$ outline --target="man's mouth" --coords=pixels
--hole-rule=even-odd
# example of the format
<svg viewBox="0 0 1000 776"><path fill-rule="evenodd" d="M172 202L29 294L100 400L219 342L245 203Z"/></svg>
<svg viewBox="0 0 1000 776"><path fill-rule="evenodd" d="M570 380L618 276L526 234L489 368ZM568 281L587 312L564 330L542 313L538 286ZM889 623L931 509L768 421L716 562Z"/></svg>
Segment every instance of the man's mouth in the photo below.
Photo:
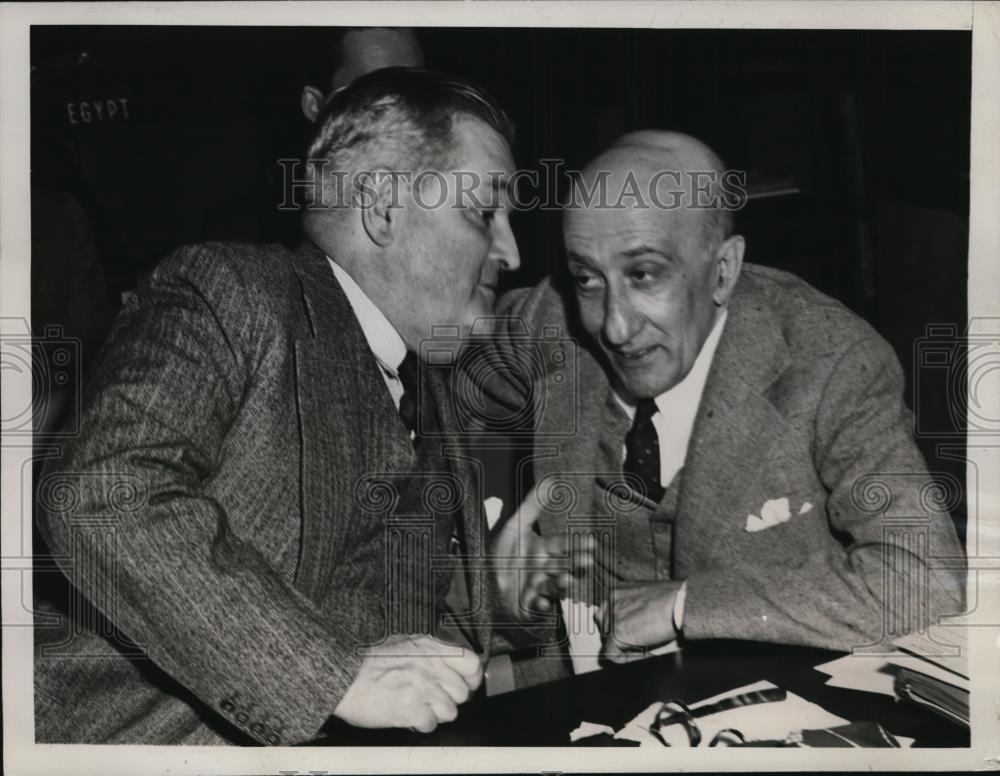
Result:
<svg viewBox="0 0 1000 776"><path fill-rule="evenodd" d="M625 350L613 350L614 358L625 367L636 367L645 365L653 355L659 346L653 345L645 348L633 348Z"/></svg>

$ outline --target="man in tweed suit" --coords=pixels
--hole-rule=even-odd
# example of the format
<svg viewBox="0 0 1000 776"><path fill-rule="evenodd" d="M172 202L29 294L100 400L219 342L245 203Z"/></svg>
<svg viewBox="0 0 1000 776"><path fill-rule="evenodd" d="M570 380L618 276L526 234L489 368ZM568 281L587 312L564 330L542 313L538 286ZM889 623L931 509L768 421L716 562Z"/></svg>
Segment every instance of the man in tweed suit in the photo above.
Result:
<svg viewBox="0 0 1000 776"><path fill-rule="evenodd" d="M419 69L385 69L360 78L323 108L309 153L315 178L304 219L307 240L295 254L277 246L210 244L180 249L152 272L123 311L86 387L79 434L44 471L38 493L41 531L78 594L58 619L39 615L36 642L36 738L41 742L293 744L310 740L331 716L366 727L409 727L425 732L450 719L479 683L489 640L489 604L472 563L481 553L480 506L474 474L448 455L444 444L455 431L439 374L413 368L414 353L436 323L468 331L474 319L492 312L498 273L520 262L509 224L504 175L512 173L509 121L489 96L467 83ZM459 647L434 635L452 584L465 589L453 622L475 649ZM433 207L455 171L478 176L479 189L448 192L447 206Z"/></svg>
<svg viewBox="0 0 1000 776"><path fill-rule="evenodd" d="M551 598L578 599L563 610L590 604L598 639L588 650L583 627L569 627L577 669L596 668L598 656L618 662L683 639L736 638L844 649L886 644L892 634L923 627L940 615L962 611L963 553L947 510L912 439L912 420L902 401L903 375L890 346L860 318L788 273L743 263L744 239L732 233L731 196L718 156L693 137L649 130L625 136L585 168L563 217L569 277L510 293L497 307L525 336L501 336L499 355L508 379L490 381L495 396L511 409L532 398L537 408L533 492L495 541L506 543L536 521L545 540L534 540L533 553L550 552L551 572L528 577L524 588L506 586L508 605L526 617L529 609L552 612ZM579 339L578 358L538 358L546 371L535 381L514 371L520 342L541 342L545 331ZM572 581L561 553L573 529L591 549L574 557L578 578L599 571L596 592ZM585 537L588 520L600 540Z"/></svg>

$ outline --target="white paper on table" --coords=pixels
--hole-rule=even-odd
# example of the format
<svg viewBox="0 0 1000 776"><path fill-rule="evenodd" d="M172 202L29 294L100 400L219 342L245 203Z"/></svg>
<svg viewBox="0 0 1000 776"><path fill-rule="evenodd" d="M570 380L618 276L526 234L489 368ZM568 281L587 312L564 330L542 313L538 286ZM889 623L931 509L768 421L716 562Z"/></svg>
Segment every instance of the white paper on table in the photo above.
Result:
<svg viewBox="0 0 1000 776"><path fill-rule="evenodd" d="M560 603L569 641L569 650L574 673L582 674L601 669L599 658L602 648L602 637L597 624L598 606L571 599L561 599ZM679 650L678 642L672 641L655 649L649 650L646 656L653 656L665 654Z"/></svg>
<svg viewBox="0 0 1000 776"><path fill-rule="evenodd" d="M829 686L884 695L895 698L894 683L894 673L884 657L879 657L850 654L824 664L816 666L816 670L832 677L824 683Z"/></svg>
<svg viewBox="0 0 1000 776"><path fill-rule="evenodd" d="M792 731L829 728L849 724L848 721L828 712L821 707L789 692L784 701L749 705L695 718L702 735L702 744L707 745L716 734L725 728L736 728L749 740L761 740L784 739ZM648 731L662 703L658 702L648 707L616 734L616 738L635 741L643 745L663 745ZM726 698L745 693L774 688L775 685L765 680L734 690L729 691L690 705L692 711Z"/></svg>
<svg viewBox="0 0 1000 776"><path fill-rule="evenodd" d="M614 735L614 730L610 727L606 725L588 722L584 721L575 729L570 734L570 741L574 742L583 738L589 737L600 734L605 733L609 735Z"/></svg>

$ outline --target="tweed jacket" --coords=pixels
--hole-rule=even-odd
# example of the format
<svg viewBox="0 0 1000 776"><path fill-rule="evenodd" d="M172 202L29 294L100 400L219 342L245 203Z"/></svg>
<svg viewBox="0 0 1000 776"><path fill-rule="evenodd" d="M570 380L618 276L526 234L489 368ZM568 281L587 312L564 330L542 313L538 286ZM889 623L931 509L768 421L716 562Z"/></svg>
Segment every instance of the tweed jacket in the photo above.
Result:
<svg viewBox="0 0 1000 776"><path fill-rule="evenodd" d="M670 548L642 578L688 580L683 632L686 639L737 638L832 648L885 648L892 637L941 615L963 610L964 555L949 513L960 493L941 497L912 438L912 417L903 403L903 375L893 350L869 325L842 306L788 273L747 263L731 298L728 317L709 373L676 493L671 542L660 544L657 534L664 527L650 515L646 531L620 531L620 540ZM535 288L512 291L502 299L497 311L507 317L506 334L499 340L500 358L507 364L528 363L533 356L515 350L530 341L538 378L511 370L506 380L493 380L494 397L512 407L529 401L534 408L534 481L556 485L562 510L542 516L542 532L564 531L573 520L623 521L613 501L594 483L597 476L620 477L622 447L630 422L613 397L600 354L574 322L572 293L559 292L548 279ZM618 553L619 560L649 549L636 545ZM636 579L636 571L619 562L619 577ZM558 347L569 352L553 358Z"/></svg>
<svg viewBox="0 0 1000 776"><path fill-rule="evenodd" d="M39 527L73 588L104 616L96 625L39 618L36 627L36 738L42 742L231 743L295 744L314 737L353 681L362 659L359 651L386 596L377 558L360 554L387 516L361 502L359 486L367 476L410 471L415 453L362 331L322 252L307 242L295 254L281 247L215 243L180 249L150 273L120 316L85 388L78 434L44 470L38 490ZM467 558L479 557L481 513L472 471L453 461L452 494L459 494L458 534ZM481 601L478 575L466 579L472 601ZM445 431L455 430L445 401L439 401ZM471 637L484 652L490 639L484 629ZM439 400L444 380L433 379L431 392ZM484 603L468 619L488 620Z"/></svg>

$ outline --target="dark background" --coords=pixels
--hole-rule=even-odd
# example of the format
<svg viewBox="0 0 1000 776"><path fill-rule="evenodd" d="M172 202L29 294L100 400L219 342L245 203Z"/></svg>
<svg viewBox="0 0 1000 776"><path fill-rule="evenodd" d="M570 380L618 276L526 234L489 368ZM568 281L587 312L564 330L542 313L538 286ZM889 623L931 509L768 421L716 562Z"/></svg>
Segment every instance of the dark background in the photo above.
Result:
<svg viewBox="0 0 1000 776"><path fill-rule="evenodd" d="M736 221L748 244L748 260L790 270L867 318L894 346L906 371L908 398L917 411L920 443L932 469L964 479L965 461L938 450L943 442L964 447L962 396L949 394L945 378L960 378L964 349L947 330L930 346L944 354L945 367L915 371L915 353L930 323L966 329L971 36L970 32L507 29L421 29L427 66L479 80L498 97L518 126L517 163L530 169L542 158L563 158L568 169L578 168L618 134L643 127L673 128L699 137L718 150L731 168L746 169L751 199ZM276 208L284 194L277 158L300 155L309 126L299 110L299 88L327 57L329 28L34 27L31 34L32 94L33 329L55 322L82 340L84 367L103 337L123 293L172 247L209 238L295 242L297 218ZM523 265L510 284L528 285L559 265L562 253L558 213L535 211L514 216ZM83 121L81 102L90 105L90 122ZM98 120L93 103L105 106Z"/></svg>

